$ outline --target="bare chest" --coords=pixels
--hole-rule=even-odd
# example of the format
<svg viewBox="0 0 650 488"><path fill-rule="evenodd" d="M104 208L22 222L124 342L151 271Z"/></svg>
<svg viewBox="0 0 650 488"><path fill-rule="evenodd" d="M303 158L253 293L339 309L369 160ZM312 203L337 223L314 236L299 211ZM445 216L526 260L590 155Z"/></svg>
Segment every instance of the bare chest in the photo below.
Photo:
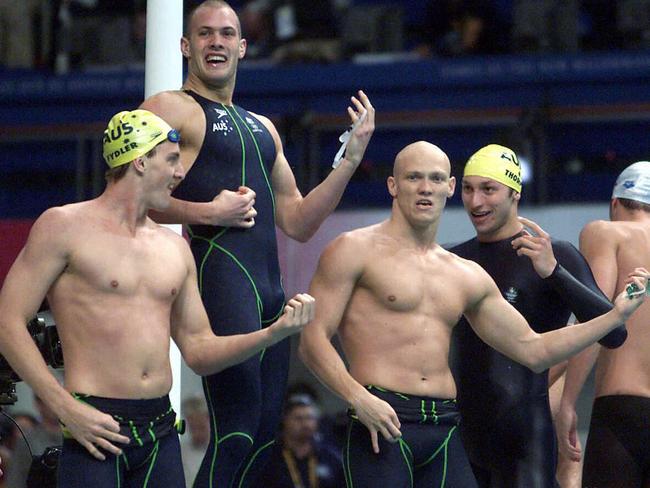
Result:
<svg viewBox="0 0 650 488"><path fill-rule="evenodd" d="M455 321L462 312L462 297L457 293L459 277L439 259L422 256L401 256L379 259L370 266L364 274L361 285L379 304L387 310L397 312L418 312L447 321Z"/></svg>
<svg viewBox="0 0 650 488"><path fill-rule="evenodd" d="M100 243L95 239L89 239L84 246L80 246L70 259L70 264L62 276L62 281L68 281L70 286L84 286L98 293L126 295L135 298L172 299L179 292L187 272L181 256L176 248L163 240L155 239L138 240L125 238L106 238L112 244Z"/></svg>

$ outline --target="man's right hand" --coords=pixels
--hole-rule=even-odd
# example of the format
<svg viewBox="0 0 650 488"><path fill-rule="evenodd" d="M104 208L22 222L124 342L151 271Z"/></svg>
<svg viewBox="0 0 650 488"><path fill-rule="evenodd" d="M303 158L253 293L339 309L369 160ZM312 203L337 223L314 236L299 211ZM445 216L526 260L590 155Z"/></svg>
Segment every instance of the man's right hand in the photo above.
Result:
<svg viewBox="0 0 650 488"><path fill-rule="evenodd" d="M554 421L558 440L558 448L566 457L575 462L580 462L582 455L582 449L577 430L577 415L574 408L561 405L557 413L554 417Z"/></svg>
<svg viewBox="0 0 650 488"><path fill-rule="evenodd" d="M396 442L400 439L402 435L400 430L401 424L396 413L390 404L369 393L356 402L352 406L359 421L367 427L370 433L373 451L377 454L379 453L378 433L381 433L385 440L392 442Z"/></svg>
<svg viewBox="0 0 650 488"><path fill-rule="evenodd" d="M288 301L281 316L269 329L275 339L279 341L302 330L306 324L313 320L315 311L315 299L309 294L304 293L298 294Z"/></svg>
<svg viewBox="0 0 650 488"><path fill-rule="evenodd" d="M59 415L61 421L72 436L94 457L102 461L106 459L100 448L117 456L122 455L122 450L113 444L112 442L126 444L130 442L129 438L119 433L119 423L112 417L78 400L73 400L63 414Z"/></svg>
<svg viewBox="0 0 650 488"><path fill-rule="evenodd" d="M223 190L212 200L214 214L211 225L229 227L250 228L255 225L254 217L258 214L254 208L256 193L251 189L244 186L240 186L237 191Z"/></svg>

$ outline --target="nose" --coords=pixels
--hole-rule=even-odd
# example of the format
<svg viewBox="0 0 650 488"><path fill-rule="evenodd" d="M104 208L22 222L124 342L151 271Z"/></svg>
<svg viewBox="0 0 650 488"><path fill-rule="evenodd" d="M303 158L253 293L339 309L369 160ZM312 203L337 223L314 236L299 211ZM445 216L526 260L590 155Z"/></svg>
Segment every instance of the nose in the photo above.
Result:
<svg viewBox="0 0 650 488"><path fill-rule="evenodd" d="M179 165L174 174L174 178L180 182L181 181L185 178L185 170L182 164L180 165Z"/></svg>
<svg viewBox="0 0 650 488"><path fill-rule="evenodd" d="M483 202L480 192L472 191L467 191L463 191L462 198L465 206L471 209L476 208L481 206Z"/></svg>
<svg viewBox="0 0 650 488"><path fill-rule="evenodd" d="M418 193L424 195L430 195L432 192L432 184L427 178L423 178L420 183L418 190Z"/></svg>

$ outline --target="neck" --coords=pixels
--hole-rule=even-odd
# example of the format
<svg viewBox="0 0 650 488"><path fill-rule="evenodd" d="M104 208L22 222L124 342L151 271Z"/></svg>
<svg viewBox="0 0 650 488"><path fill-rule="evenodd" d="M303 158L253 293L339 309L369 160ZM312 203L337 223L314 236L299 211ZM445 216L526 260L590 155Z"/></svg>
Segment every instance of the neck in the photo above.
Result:
<svg viewBox="0 0 650 488"><path fill-rule="evenodd" d="M313 445L311 439L303 440L296 440L284 439L284 443L287 448L292 452L295 458L302 459L309 455L313 452Z"/></svg>
<svg viewBox="0 0 650 488"><path fill-rule="evenodd" d="M232 100L234 89L234 79L230 82L223 86L209 86L195 75L190 73L183 86L183 90L190 90L209 100L227 105L232 105Z"/></svg>
<svg viewBox="0 0 650 488"><path fill-rule="evenodd" d="M412 242L416 247L429 249L437 245L436 241L437 231L439 223L439 218L432 222L418 225L408 221L398 209L393 208L393 211L386 225L389 232L395 236Z"/></svg>
<svg viewBox="0 0 650 488"><path fill-rule="evenodd" d="M98 197L97 201L108 209L111 215L121 224L126 226L133 235L137 229L145 224L147 217L148 208L141 196L141 191L134 186L131 181L126 180L128 176L117 182L109 182L104 192Z"/></svg>

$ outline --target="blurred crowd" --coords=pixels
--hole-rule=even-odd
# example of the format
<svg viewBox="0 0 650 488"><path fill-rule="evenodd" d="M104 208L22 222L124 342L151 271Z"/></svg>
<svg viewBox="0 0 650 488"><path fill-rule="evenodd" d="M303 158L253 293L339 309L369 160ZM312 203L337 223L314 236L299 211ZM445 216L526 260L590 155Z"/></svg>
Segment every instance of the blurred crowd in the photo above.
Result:
<svg viewBox="0 0 650 488"><path fill-rule="evenodd" d="M434 57L512 53L573 52L612 49L642 49L650 47L650 0L430 0L426 1L402 0L233 0L231 4L240 13L243 33L249 44L247 58L281 63L302 62L326 63L352 59L359 55L378 53L391 53L411 59ZM42 68L63 72L67 70L144 63L146 27L146 0L0 0L0 65L10 69ZM190 8L199 0L185 0L185 7Z"/></svg>

